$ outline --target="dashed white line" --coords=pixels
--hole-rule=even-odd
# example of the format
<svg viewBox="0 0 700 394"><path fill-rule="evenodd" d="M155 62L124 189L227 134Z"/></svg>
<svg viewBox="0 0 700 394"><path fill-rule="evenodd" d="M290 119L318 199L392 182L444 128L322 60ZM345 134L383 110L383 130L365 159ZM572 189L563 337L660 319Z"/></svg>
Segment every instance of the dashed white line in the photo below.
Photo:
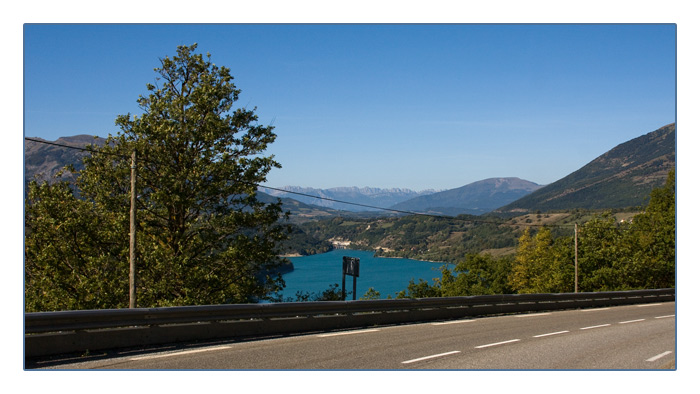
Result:
<svg viewBox="0 0 700 394"><path fill-rule="evenodd" d="M171 353L152 355L136 357L129 359L133 361L162 358L189 354L206 352L232 348L230 346L217 346L219 347L214 347L177 352Z"/></svg>
<svg viewBox="0 0 700 394"><path fill-rule="evenodd" d="M667 351L652 357L646 360L647 362L651 362L655 361L672 353L672 351Z"/></svg>
<svg viewBox="0 0 700 394"><path fill-rule="evenodd" d="M579 329L581 330L585 330L598 328L603 327L609 326L612 324L604 324L600 325L592 326L581 328Z"/></svg>
<svg viewBox="0 0 700 394"><path fill-rule="evenodd" d="M627 321L619 322L619 324L626 324L631 323L644 321L646 319L637 319L635 320L631 320Z"/></svg>
<svg viewBox="0 0 700 394"><path fill-rule="evenodd" d="M444 325L457 324L472 322L477 321L472 319L471 319L469 320L462 320L450 321L444 322L432 323L430 324L436 326L440 325Z"/></svg>
<svg viewBox="0 0 700 394"><path fill-rule="evenodd" d="M543 334L538 335L534 336L533 337L533 338L537 338L549 336L561 334L565 333L569 333L569 331L558 331L560 332L555 332Z"/></svg>
<svg viewBox="0 0 700 394"><path fill-rule="evenodd" d="M520 341L520 339L515 339L511 340L494 343L477 346L475 348L479 349L488 347L500 345L515 342Z"/></svg>
<svg viewBox="0 0 700 394"><path fill-rule="evenodd" d="M671 315L669 315L659 316L655 317L655 319L661 319L666 318L675 317L675 314Z"/></svg>
<svg viewBox="0 0 700 394"><path fill-rule="evenodd" d="M316 336L318 337L330 337L337 336L350 335L366 333L379 331L379 329L366 329L368 330L363 330L349 331L334 333L322 334Z"/></svg>
<svg viewBox="0 0 700 394"><path fill-rule="evenodd" d="M638 307L656 306L663 305L660 303L653 303L651 304L641 304L635 305Z"/></svg>
<svg viewBox="0 0 700 394"><path fill-rule="evenodd" d="M540 316L551 315L551 313L547 312L543 313L536 313L528 314L516 315L516 317L533 317Z"/></svg>
<svg viewBox="0 0 700 394"><path fill-rule="evenodd" d="M402 362L402 364L408 364L412 363L426 360L435 358L442 357L458 353L460 353L460 351L452 351L444 353L438 354L423 357L405 361Z"/></svg>

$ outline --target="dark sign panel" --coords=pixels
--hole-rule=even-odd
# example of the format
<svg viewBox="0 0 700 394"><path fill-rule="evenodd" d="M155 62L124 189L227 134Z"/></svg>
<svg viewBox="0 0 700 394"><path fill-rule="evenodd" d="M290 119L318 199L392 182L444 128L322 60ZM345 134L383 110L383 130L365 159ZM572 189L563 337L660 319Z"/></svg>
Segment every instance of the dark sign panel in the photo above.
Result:
<svg viewBox="0 0 700 394"><path fill-rule="evenodd" d="M355 277L359 277L359 272L360 262L359 258L356 258L344 256L343 259L343 274L348 275Z"/></svg>

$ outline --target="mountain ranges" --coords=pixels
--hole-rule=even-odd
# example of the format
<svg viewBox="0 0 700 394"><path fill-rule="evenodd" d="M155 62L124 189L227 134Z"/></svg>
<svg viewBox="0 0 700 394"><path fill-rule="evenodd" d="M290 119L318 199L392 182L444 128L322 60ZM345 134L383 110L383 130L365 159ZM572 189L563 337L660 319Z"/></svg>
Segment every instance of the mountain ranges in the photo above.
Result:
<svg viewBox="0 0 700 394"><path fill-rule="evenodd" d="M275 201L268 196L280 198L293 217L297 214L296 222L336 216L364 217L397 215L397 212L379 211L366 206L385 208L397 211L453 216L462 214L481 215L488 213L510 216L531 212L573 209L605 209L644 206L652 188L661 186L670 170L675 167L676 127L673 123L617 146L571 174L551 184L544 186L514 177L490 178L453 189L440 191L430 190L417 191L397 188L392 189L347 187L321 189L290 186L272 189L261 186L258 191L262 200ZM40 180L48 180L65 165L71 164L79 171L82 167L82 158L89 152L25 140L25 183L35 177ZM105 139L84 135L59 138L55 143L80 148L90 144L102 145ZM340 200L355 204L344 204Z"/></svg>

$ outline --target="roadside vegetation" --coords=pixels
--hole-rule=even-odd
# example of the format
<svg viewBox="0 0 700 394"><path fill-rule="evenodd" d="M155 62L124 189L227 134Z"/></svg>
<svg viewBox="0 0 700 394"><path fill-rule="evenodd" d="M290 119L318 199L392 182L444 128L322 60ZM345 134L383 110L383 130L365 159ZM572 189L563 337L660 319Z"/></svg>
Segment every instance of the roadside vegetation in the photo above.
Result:
<svg viewBox="0 0 700 394"><path fill-rule="evenodd" d="M545 226L536 231L525 229L518 240L515 255L497 258L489 254L469 254L452 268L444 265L441 278L432 283L422 280L415 282L411 281L406 289L398 294L399 298L412 298L479 295L487 294L544 293L575 292L575 260L576 248L578 253L578 291L585 292L664 288L675 288L675 241L676 223L675 200L675 172L671 171L664 187L652 190L650 201L644 211L622 222L618 220L609 212L596 215L578 227L578 248L575 247L574 235L555 237L552 230Z"/></svg>

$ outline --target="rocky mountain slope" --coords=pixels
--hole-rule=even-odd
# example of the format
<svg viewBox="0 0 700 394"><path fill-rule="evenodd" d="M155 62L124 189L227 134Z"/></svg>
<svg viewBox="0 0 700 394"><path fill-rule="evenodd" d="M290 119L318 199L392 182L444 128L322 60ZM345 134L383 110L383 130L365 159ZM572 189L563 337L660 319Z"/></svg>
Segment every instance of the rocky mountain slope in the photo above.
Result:
<svg viewBox="0 0 700 394"><path fill-rule="evenodd" d="M37 180L43 181L52 179L57 172L65 166L71 164L78 170L83 169L82 158L90 153L79 149L72 149L29 140L25 140L24 153L24 173L25 187L28 182L36 177ZM84 148L88 145L94 144L101 145L105 143L105 138L98 138L88 135L75 135L77 136L62 137L55 141L47 141L40 138L32 138L40 141L51 142L61 145L66 145L77 148ZM64 178L71 176L65 173Z"/></svg>
<svg viewBox="0 0 700 394"><path fill-rule="evenodd" d="M610 209L645 205L652 189L663 185L669 172L676 164L676 127L673 123L619 145L595 159L580 169L553 183L496 210L495 213L516 213L570 209Z"/></svg>

